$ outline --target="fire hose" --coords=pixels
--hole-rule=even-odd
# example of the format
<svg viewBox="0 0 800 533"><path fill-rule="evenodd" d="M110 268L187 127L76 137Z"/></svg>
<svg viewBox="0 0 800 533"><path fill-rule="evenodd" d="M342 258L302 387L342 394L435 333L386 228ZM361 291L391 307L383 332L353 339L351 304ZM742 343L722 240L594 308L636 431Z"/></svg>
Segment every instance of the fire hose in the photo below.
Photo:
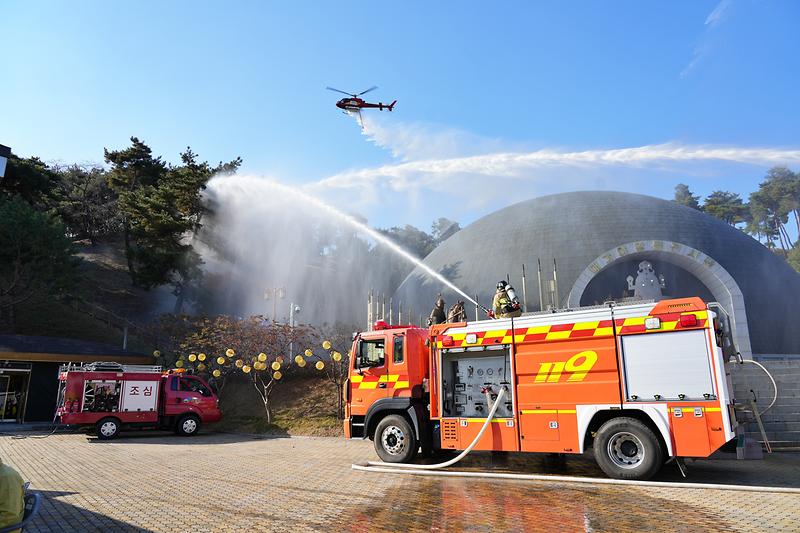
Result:
<svg viewBox="0 0 800 533"><path fill-rule="evenodd" d="M364 464L373 467L387 467L401 469L428 470L434 470L444 468L452 465L460 461L470 453L478 443L491 423L495 414L505 395L506 391L505 387L502 387L499 392L480 430L475 438L465 450L455 457L443 463L423 465L407 463L388 463L377 461L370 461ZM490 398L488 389L485 391L487 398L487 403Z"/></svg>
<svg viewBox="0 0 800 533"><path fill-rule="evenodd" d="M774 394L773 398L769 406L760 412L757 413L758 418L763 415L773 407L776 402L778 394L778 391L776 383L770 372L760 363L756 361L752 360L746 360L739 357L739 363L750 363L756 365L761 368L770 380L773 386Z"/></svg>

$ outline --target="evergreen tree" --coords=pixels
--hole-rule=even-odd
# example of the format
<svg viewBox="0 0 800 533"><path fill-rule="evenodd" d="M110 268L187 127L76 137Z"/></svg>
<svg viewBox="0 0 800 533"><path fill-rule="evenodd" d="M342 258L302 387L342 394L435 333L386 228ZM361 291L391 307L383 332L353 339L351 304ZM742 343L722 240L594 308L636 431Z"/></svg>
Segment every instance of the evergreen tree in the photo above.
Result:
<svg viewBox="0 0 800 533"><path fill-rule="evenodd" d="M693 194L692 193L686 184L681 183L675 186L675 193L673 201L678 204L693 208L693 209L700 210L699 197Z"/></svg>
<svg viewBox="0 0 800 533"><path fill-rule="evenodd" d="M122 232L122 220L118 209L116 195L109 185L106 173L101 167L72 165L57 171L60 179L58 184L56 210L66 225L68 234L74 238L88 238L94 245L99 238L115 236Z"/></svg>
<svg viewBox="0 0 800 533"><path fill-rule="evenodd" d="M49 208L53 201L53 194L59 180L57 173L37 157L21 158L12 154L8 160L5 176L0 178L0 194L9 197L15 196L23 200L41 210Z"/></svg>
<svg viewBox="0 0 800 533"><path fill-rule="evenodd" d="M65 227L56 217L36 210L20 196L10 198L0 198L0 290L0 321L13 326L15 319L15 309L17 305L35 298L55 298L65 291L72 279L74 259L70 241L65 235Z"/></svg>
<svg viewBox="0 0 800 533"><path fill-rule="evenodd" d="M785 226L789 219L789 215L793 213L800 229L800 219L798 219L798 177L786 168L780 167L775 167L768 172L765 181L761 182L757 191L751 194L749 203L751 219L747 228L748 232L755 235L760 239L765 239L767 247L771 249L776 249L776 240L785 258L794 245Z"/></svg>
<svg viewBox="0 0 800 533"><path fill-rule="evenodd" d="M749 213L748 206L744 204L739 194L726 191L715 190L704 200L703 211L708 214L726 222L731 225L735 225L746 222Z"/></svg>

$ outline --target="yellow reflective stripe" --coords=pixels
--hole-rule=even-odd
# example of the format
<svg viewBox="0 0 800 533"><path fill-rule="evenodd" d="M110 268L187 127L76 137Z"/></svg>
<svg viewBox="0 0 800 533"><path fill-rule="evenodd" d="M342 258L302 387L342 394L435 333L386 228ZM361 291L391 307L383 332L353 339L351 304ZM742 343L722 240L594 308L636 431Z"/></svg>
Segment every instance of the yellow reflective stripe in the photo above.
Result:
<svg viewBox="0 0 800 533"><path fill-rule="evenodd" d="M486 420L486 418L473 418L463 419L463 418L459 420L465 421L469 423L484 423ZM504 423L509 420L513 420L513 418L505 418L499 419L495 418L491 420L491 423Z"/></svg>
<svg viewBox="0 0 800 533"><path fill-rule="evenodd" d="M361 383L363 380L363 375L352 375L350 379L352 383Z"/></svg>
<svg viewBox="0 0 800 533"><path fill-rule="evenodd" d="M379 378L379 382L385 383L388 382L395 382L399 379L400 375L381 375Z"/></svg>
<svg viewBox="0 0 800 533"><path fill-rule="evenodd" d="M576 410L551 410L536 409L532 410L520 410L521 414L576 414Z"/></svg>
<svg viewBox="0 0 800 533"><path fill-rule="evenodd" d="M710 412L720 412L721 410L721 408L717 407L713 408L704 408L705 411Z"/></svg>
<svg viewBox="0 0 800 533"><path fill-rule="evenodd" d="M567 330L568 331L561 331L551 332L546 335L546 340L553 340L564 339L569 338L571 331Z"/></svg>
<svg viewBox="0 0 800 533"><path fill-rule="evenodd" d="M722 408L716 407L699 407L702 411L707 412L720 412ZM685 413L693 413L698 407L691 407L687 408L681 408L681 411Z"/></svg>
<svg viewBox="0 0 800 533"><path fill-rule="evenodd" d="M465 333L455 333L451 335L454 341L463 341L465 338L467 334Z"/></svg>
<svg viewBox="0 0 800 533"><path fill-rule="evenodd" d="M541 326L529 327L527 330L526 334L537 334L548 333L550 329L550 328L549 324L548 326Z"/></svg>
<svg viewBox="0 0 800 533"><path fill-rule="evenodd" d="M509 335L507 335L503 337L501 341L501 344L510 344L512 341L512 337Z"/></svg>
<svg viewBox="0 0 800 533"><path fill-rule="evenodd" d="M676 329L678 323L677 321L674 321L670 322L663 322L662 321L660 330L672 330Z"/></svg>
<svg viewBox="0 0 800 533"><path fill-rule="evenodd" d="M408 388L409 388L409 381L397 381L394 386L395 389Z"/></svg>
<svg viewBox="0 0 800 533"><path fill-rule="evenodd" d="M364 382L360 383L359 388L360 389L376 389L378 384L378 382Z"/></svg>
<svg viewBox="0 0 800 533"><path fill-rule="evenodd" d="M639 325L643 325L647 317L636 317L634 318L629 318L625 319L623 323L623 327L626 326Z"/></svg>
<svg viewBox="0 0 800 533"><path fill-rule="evenodd" d="M483 338L489 338L504 337L506 334L508 330L491 330L486 332L486 333Z"/></svg>
<svg viewBox="0 0 800 533"><path fill-rule="evenodd" d="M597 328L594 332L593 336L609 336L613 335L613 328L611 327L604 327L600 328Z"/></svg>
<svg viewBox="0 0 800 533"><path fill-rule="evenodd" d="M576 323L572 329L573 331L584 330L592 330L597 328L599 324L599 320L594 322L590 322Z"/></svg>

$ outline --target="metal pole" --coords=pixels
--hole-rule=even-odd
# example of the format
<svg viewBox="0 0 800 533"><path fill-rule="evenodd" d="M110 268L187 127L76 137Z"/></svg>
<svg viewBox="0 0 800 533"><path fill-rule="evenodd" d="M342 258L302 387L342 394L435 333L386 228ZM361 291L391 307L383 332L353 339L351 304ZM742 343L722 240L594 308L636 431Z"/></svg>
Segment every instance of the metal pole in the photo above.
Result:
<svg viewBox="0 0 800 533"><path fill-rule="evenodd" d="M390 297L389 302L389 324L392 324L393 322L393 306L392 297Z"/></svg>
<svg viewBox="0 0 800 533"><path fill-rule="evenodd" d="M399 305L398 312L398 324L403 324L402 302L402 301L399 301L398 307Z"/></svg>
<svg viewBox="0 0 800 533"><path fill-rule="evenodd" d="M478 321L479 319L479 307L477 303L478 301L478 296L476 293L475 298L476 303L475 310L475 320Z"/></svg>
<svg viewBox="0 0 800 533"><path fill-rule="evenodd" d="M382 299L382 306L381 319L385 321L386 319L386 297L384 292Z"/></svg>
<svg viewBox="0 0 800 533"><path fill-rule="evenodd" d="M553 305L555 309L558 309L560 305L560 300L558 292L557 271L556 260L557 259L553 258L553 270L554 292L554 300Z"/></svg>
<svg viewBox="0 0 800 533"><path fill-rule="evenodd" d="M523 262L522 267L522 281L523 303L523 312L527 313L527 298L526 277L525 266Z"/></svg>
<svg viewBox="0 0 800 533"><path fill-rule="evenodd" d="M122 349L125 350L127 349L128 329L128 325L124 325Z"/></svg>
<svg viewBox="0 0 800 533"><path fill-rule="evenodd" d="M292 360L293 356L293 338L294 306L293 302L290 303L289 326L290 335L289 350L289 359Z"/></svg>
<svg viewBox="0 0 800 533"><path fill-rule="evenodd" d="M541 263L539 258L537 258L538 271L537 272L538 277L539 295L540 311L544 311L544 303L542 286L541 271Z"/></svg>

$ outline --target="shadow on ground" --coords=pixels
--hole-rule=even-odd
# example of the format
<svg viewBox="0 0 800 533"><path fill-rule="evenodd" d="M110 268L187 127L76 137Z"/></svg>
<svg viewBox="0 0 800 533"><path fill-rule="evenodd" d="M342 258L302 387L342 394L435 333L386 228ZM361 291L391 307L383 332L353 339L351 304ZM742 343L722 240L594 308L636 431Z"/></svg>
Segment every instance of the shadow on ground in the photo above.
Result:
<svg viewBox="0 0 800 533"><path fill-rule="evenodd" d="M733 454L721 454L709 459L687 460L685 470L688 477L683 478L675 462L666 464L652 481L742 485L747 486L764 486L788 488L800 488L800 452L778 452L771 454L765 454L763 460L737 460ZM590 451L583 455L533 454L493 452L474 452L449 470L480 471L523 474L544 474L570 476L603 478L607 477L596 464ZM428 463L436 463L444 460L448 457L435 457L424 461Z"/></svg>
<svg viewBox="0 0 800 533"><path fill-rule="evenodd" d="M77 494L73 492L55 491L40 491L32 490L42 495L42 501L39 513L29 526L25 528L25 532L73 531L106 533L111 531L118 532L146 532L150 531L96 512L90 511L84 508L72 505L61 500L58 498Z"/></svg>

